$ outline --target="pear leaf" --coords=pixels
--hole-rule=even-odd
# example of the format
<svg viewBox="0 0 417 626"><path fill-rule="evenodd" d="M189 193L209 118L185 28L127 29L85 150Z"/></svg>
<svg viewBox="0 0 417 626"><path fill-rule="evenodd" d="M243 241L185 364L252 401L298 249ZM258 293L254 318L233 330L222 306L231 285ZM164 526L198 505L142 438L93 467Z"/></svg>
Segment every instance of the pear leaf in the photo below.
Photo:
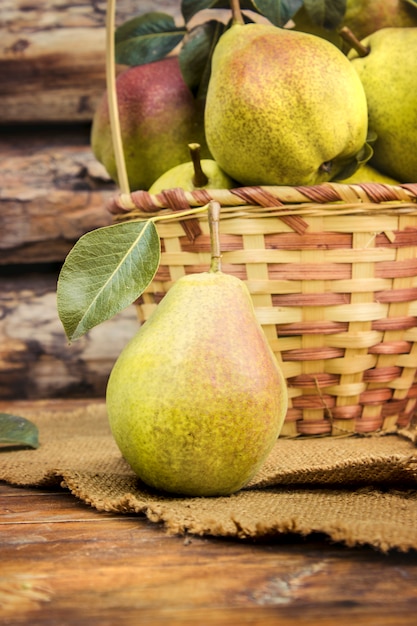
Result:
<svg viewBox="0 0 417 626"><path fill-rule="evenodd" d="M179 56L179 61L181 70L184 80L192 92L199 98L204 98L206 94L211 71L211 60L215 45L226 28L223 23L212 20L199 25L191 30L180 51Z"/></svg>
<svg viewBox="0 0 417 626"><path fill-rule="evenodd" d="M304 7L309 16L312 23L330 30L334 30L339 26L345 15L347 0L304 0Z"/></svg>
<svg viewBox="0 0 417 626"><path fill-rule="evenodd" d="M100 228L83 235L76 243L66 258L60 272L57 288L57 301L58 313L66 334L70 341L80 337L93 327L110 318L134 302L152 281L160 262L160 241L153 220L126 222Z"/></svg>
<svg viewBox="0 0 417 626"><path fill-rule="evenodd" d="M373 154L373 149L371 145L372 144L367 141L364 145L354 157L344 165L344 167L337 174L337 180L345 180L351 177L360 167L370 160Z"/></svg>
<svg viewBox="0 0 417 626"><path fill-rule="evenodd" d="M186 28L176 26L174 19L168 14L157 12L151 12L133 18L122 24L115 32L115 55L117 63L132 66L145 64L162 59L180 43L186 34Z"/></svg>
<svg viewBox="0 0 417 626"><path fill-rule="evenodd" d="M230 11L230 0L182 0L181 5L181 11L185 22L188 23L198 12L210 9L226 9ZM249 10L256 11L255 4L255 0L240 0L240 6L242 10ZM268 0L269 3L275 3L277 0Z"/></svg>
<svg viewBox="0 0 417 626"><path fill-rule="evenodd" d="M182 0L181 5L181 12L186 23L190 21L194 16L201 11L214 8L219 8L217 0ZM229 8L229 7L226 2L227 7L225 8Z"/></svg>
<svg viewBox="0 0 417 626"><path fill-rule="evenodd" d="M372 145L367 141L362 148L356 155L356 159L358 163L358 165L363 165L369 161L373 155L374 151Z"/></svg>
<svg viewBox="0 0 417 626"><path fill-rule="evenodd" d="M303 0L254 0L255 10L269 20L273 24L277 26L282 27L288 22L303 4Z"/></svg>
<svg viewBox="0 0 417 626"><path fill-rule="evenodd" d="M0 447L6 446L21 447L30 447L35 449L39 447L38 429L36 425L28 419L18 416L6 413L0 413Z"/></svg>

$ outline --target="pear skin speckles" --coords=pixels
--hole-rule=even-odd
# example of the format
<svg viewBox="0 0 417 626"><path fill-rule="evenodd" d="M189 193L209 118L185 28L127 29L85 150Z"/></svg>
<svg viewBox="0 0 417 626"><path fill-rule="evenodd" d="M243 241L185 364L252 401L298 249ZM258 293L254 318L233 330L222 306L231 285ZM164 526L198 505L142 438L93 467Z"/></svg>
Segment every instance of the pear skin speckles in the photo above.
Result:
<svg viewBox="0 0 417 626"><path fill-rule="evenodd" d="M346 57L332 44L318 37L262 24L236 25L227 30L217 44L212 60L212 72L207 95L205 115L206 137L209 148L216 161L232 178L245 185L291 185L312 184L333 178L349 158L353 158L365 143L367 132L367 107L365 94L361 83ZM323 170L320 165L331 161L330 171Z"/></svg>

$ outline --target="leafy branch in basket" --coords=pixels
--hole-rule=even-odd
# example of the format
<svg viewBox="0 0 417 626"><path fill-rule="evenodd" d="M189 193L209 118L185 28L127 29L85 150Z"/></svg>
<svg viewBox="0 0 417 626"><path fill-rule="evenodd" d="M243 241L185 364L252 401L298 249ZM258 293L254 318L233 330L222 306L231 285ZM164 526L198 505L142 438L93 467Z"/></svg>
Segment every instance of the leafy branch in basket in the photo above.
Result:
<svg viewBox="0 0 417 626"><path fill-rule="evenodd" d="M121 25L115 34L117 64L136 66L163 59L179 46L180 65L185 81L195 95L204 99L209 79L211 59L215 45L223 32L231 26L229 0L182 0L180 7L183 22L178 25L170 15L160 12L151 12L134 16ZM343 39L337 33L343 27L349 27L359 40L384 27L415 27L417 23L417 0L329 0L242 0L240 4L247 22L264 18L278 27L289 26L301 31L314 33L329 39L347 52Z"/></svg>
<svg viewBox="0 0 417 626"><path fill-rule="evenodd" d="M179 45L179 60L182 73L186 83L197 97L204 98L206 93L210 74L211 60L214 48L221 35L231 26L230 15L230 2L226 0L182 0L181 5L182 25L177 25L171 15L159 12L151 12L130 18L115 31L115 50L117 63L129 66L136 66L163 59ZM242 0L241 5L246 21L254 21L264 18L276 26L284 27L303 7L308 20L315 26L325 27L330 30L335 29L342 21L346 8L346 0Z"/></svg>

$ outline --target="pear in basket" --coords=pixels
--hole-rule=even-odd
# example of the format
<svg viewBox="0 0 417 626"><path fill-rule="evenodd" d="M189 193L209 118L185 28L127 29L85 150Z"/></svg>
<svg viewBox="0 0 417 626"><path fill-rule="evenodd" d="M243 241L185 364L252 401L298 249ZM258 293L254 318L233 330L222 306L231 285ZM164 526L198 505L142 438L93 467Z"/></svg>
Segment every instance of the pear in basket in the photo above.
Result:
<svg viewBox="0 0 417 626"><path fill-rule="evenodd" d="M205 125L207 142L213 157L230 176L244 185L310 185L333 179L363 150L367 135L367 102L362 84L346 57L337 47L320 37L260 23L244 24L236 0L232 0L233 14L232 26L221 36L214 51L205 109Z"/></svg>
<svg viewBox="0 0 417 626"><path fill-rule="evenodd" d="M204 135L203 109L184 82L177 57L167 58L143 65L131 67L119 74L116 84L121 132L128 179L131 189L148 189L157 178L169 169L187 160L189 155L187 145L191 140L200 143L203 157L210 157ZM118 183L118 177L111 130L107 93L105 93L100 101L94 114L91 135L91 146L96 157L105 167L111 178Z"/></svg>
<svg viewBox="0 0 417 626"><path fill-rule="evenodd" d="M386 27L417 27L417 6L406 0L347 0L343 17L339 23L330 28L325 25L314 23L311 17L310 12L306 10L305 2L292 18L296 30L316 34L333 42L347 52L350 48L346 47L338 32L342 27L348 27L360 40L374 32Z"/></svg>
<svg viewBox="0 0 417 626"><path fill-rule="evenodd" d="M362 48L354 49L348 55L364 86L368 103L370 130L376 134L376 140L373 146L374 154L370 163L382 172L404 183L417 182L417 28L387 28L379 30L361 41Z"/></svg>
<svg viewBox="0 0 417 626"><path fill-rule="evenodd" d="M197 189L228 189L235 186L235 182L224 172L221 169L215 161L211 159L200 159L201 146L196 143L191 143L189 146L191 161L180 164L172 168L163 174L153 183L149 189L149 194L157 194L165 190L181 187L185 191L193 191Z"/></svg>
<svg viewBox="0 0 417 626"><path fill-rule="evenodd" d="M219 256L214 249L210 271L187 275L176 281L151 316L121 353L112 370L108 383L106 398L109 421L114 438L126 460L144 483L158 490L192 496L210 496L227 495L240 489L253 477L273 447L280 432L287 410L287 393L284 377L255 314L250 295L244 283L236 277L222 273L218 266Z"/></svg>
<svg viewBox="0 0 417 626"><path fill-rule="evenodd" d="M417 11L415 6L407 0L347 0L345 14L341 26L346 26L352 30L356 36L362 39L374 32L383 28L390 27L413 27L417 26Z"/></svg>

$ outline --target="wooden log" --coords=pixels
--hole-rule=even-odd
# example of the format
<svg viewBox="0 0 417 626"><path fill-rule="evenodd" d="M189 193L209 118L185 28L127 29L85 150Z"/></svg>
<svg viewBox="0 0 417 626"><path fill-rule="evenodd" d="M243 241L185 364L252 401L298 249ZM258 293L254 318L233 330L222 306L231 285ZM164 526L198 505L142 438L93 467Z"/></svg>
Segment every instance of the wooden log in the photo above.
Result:
<svg viewBox="0 0 417 626"><path fill-rule="evenodd" d="M39 0L29 3L25 0L2 0L0 30L2 44L0 48L0 74L2 78L0 90L0 123L43 122L77 122L90 120L100 97L105 88L105 27L106 1L79 0L75 3L69 3L63 0ZM180 4L178 0L158 0L157 5L153 1L117 0L117 25L136 15L156 10L170 14L180 20Z"/></svg>
<svg viewBox="0 0 417 626"><path fill-rule="evenodd" d="M56 298L56 284L59 266L40 267L42 271L34 271L23 265L21 268L3 268L0 278L0 399L25 399L68 397L104 397L108 376L117 357L127 342L137 331L139 326L134 305L128 308L110 320L96 327L77 341L69 345L57 313Z"/></svg>
<svg viewBox="0 0 417 626"><path fill-rule="evenodd" d="M89 127L69 128L65 126L54 128L19 129L4 135L0 141L2 192L0 196L0 265L22 263L62 261L77 239L85 232L111 223L111 217L105 205L116 188L101 165L95 159L89 146Z"/></svg>

